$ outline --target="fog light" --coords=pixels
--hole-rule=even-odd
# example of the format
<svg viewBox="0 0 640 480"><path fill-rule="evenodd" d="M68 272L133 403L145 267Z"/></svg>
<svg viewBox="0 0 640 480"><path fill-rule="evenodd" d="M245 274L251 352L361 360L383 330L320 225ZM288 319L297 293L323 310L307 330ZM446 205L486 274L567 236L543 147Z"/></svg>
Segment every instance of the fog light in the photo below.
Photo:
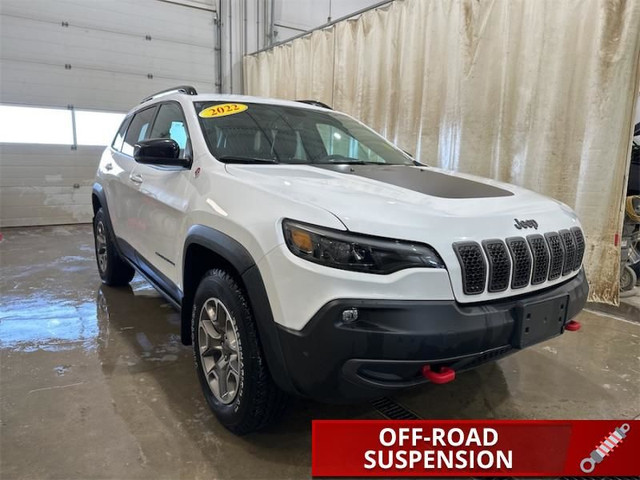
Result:
<svg viewBox="0 0 640 480"><path fill-rule="evenodd" d="M358 318L359 313L357 308L348 308L350 309L345 309L342 313L342 318L343 322L347 323L351 323L357 320Z"/></svg>

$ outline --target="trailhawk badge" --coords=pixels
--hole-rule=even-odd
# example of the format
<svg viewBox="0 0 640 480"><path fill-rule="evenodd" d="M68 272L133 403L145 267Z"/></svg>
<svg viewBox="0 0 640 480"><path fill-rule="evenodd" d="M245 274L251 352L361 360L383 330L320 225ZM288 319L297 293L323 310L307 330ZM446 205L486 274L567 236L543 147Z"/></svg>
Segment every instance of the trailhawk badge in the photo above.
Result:
<svg viewBox="0 0 640 480"><path fill-rule="evenodd" d="M531 219L527 220L522 220L514 219L515 223L516 224L514 226L518 229L522 229L533 228L537 230L538 226L538 224L535 220Z"/></svg>

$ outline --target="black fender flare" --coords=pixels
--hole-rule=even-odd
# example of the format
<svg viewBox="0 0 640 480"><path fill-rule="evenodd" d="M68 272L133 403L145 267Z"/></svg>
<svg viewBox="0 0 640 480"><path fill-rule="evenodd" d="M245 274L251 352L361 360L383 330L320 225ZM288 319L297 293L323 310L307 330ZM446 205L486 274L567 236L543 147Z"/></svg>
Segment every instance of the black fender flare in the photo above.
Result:
<svg viewBox="0 0 640 480"><path fill-rule="evenodd" d="M107 203L106 196L103 187L99 182L94 182L92 189L92 197L94 196L99 200L100 206L105 212L106 216L106 220L111 231L113 231ZM92 206L94 203L92 198L92 200ZM94 216L95 218L95 211Z"/></svg>
<svg viewBox="0 0 640 480"><path fill-rule="evenodd" d="M190 291L186 288L188 267L187 263L187 252L190 246L195 244L205 248L223 259L232 266L239 276L247 295L258 330L260 340L271 374L280 388L291 393L296 393L290 378L281 346L279 332L275 322L264 282L254 259L245 247L233 238L215 229L202 225L193 225L188 231L185 240L183 252L183 283L184 293L181 312L181 339L184 344L191 344L191 319L193 298L195 291Z"/></svg>
<svg viewBox="0 0 640 480"><path fill-rule="evenodd" d="M124 259L128 258L123 254L122 249L120 245L115 236L115 232L111 221L111 217L108 206L105 192L103 187L99 182L95 182L92 188L92 197L94 196L98 199L100 206L104 211L108 230L113 236L113 242L116 250L119 256ZM92 199L92 206L93 204L93 197ZM94 222L92 218L92 225ZM94 219L95 217L95 211L94 213Z"/></svg>

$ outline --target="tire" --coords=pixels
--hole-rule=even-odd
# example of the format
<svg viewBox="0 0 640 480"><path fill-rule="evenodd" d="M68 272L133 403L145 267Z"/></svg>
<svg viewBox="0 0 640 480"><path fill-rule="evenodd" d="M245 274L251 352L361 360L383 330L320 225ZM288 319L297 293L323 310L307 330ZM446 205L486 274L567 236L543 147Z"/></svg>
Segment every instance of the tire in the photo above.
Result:
<svg viewBox="0 0 640 480"><path fill-rule="evenodd" d="M636 281L636 286L640 286L640 263L636 263L635 265L631 265L630 268L635 272L637 280Z"/></svg>
<svg viewBox="0 0 640 480"><path fill-rule="evenodd" d="M109 286L120 286L127 285L132 279L135 274L135 270L123 259L119 255L115 246L113 234L109 229L104 210L100 208L94 218L93 228L96 259L99 273L103 283Z"/></svg>
<svg viewBox="0 0 640 480"><path fill-rule="evenodd" d="M222 424L233 433L243 435L266 427L276 421L284 410L286 397L273 381L262 352L255 323L245 294L233 278L223 270L216 269L208 271L201 281L195 294L192 315L192 334L197 374L206 400L211 410Z"/></svg>
<svg viewBox="0 0 640 480"><path fill-rule="evenodd" d="M630 266L625 265L622 269L620 276L620 291L623 292L628 291L633 289L636 285L637 278L636 273Z"/></svg>

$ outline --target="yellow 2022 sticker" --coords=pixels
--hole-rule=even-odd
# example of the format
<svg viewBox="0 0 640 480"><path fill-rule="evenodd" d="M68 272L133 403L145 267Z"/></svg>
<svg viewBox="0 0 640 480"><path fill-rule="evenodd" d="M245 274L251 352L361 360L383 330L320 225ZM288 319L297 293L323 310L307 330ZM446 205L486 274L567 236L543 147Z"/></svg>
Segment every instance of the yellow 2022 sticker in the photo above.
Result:
<svg viewBox="0 0 640 480"><path fill-rule="evenodd" d="M202 118L209 118L220 117L240 113L248 109L248 106L244 104L232 103L226 103L212 106L205 109L200 112L199 115Z"/></svg>

